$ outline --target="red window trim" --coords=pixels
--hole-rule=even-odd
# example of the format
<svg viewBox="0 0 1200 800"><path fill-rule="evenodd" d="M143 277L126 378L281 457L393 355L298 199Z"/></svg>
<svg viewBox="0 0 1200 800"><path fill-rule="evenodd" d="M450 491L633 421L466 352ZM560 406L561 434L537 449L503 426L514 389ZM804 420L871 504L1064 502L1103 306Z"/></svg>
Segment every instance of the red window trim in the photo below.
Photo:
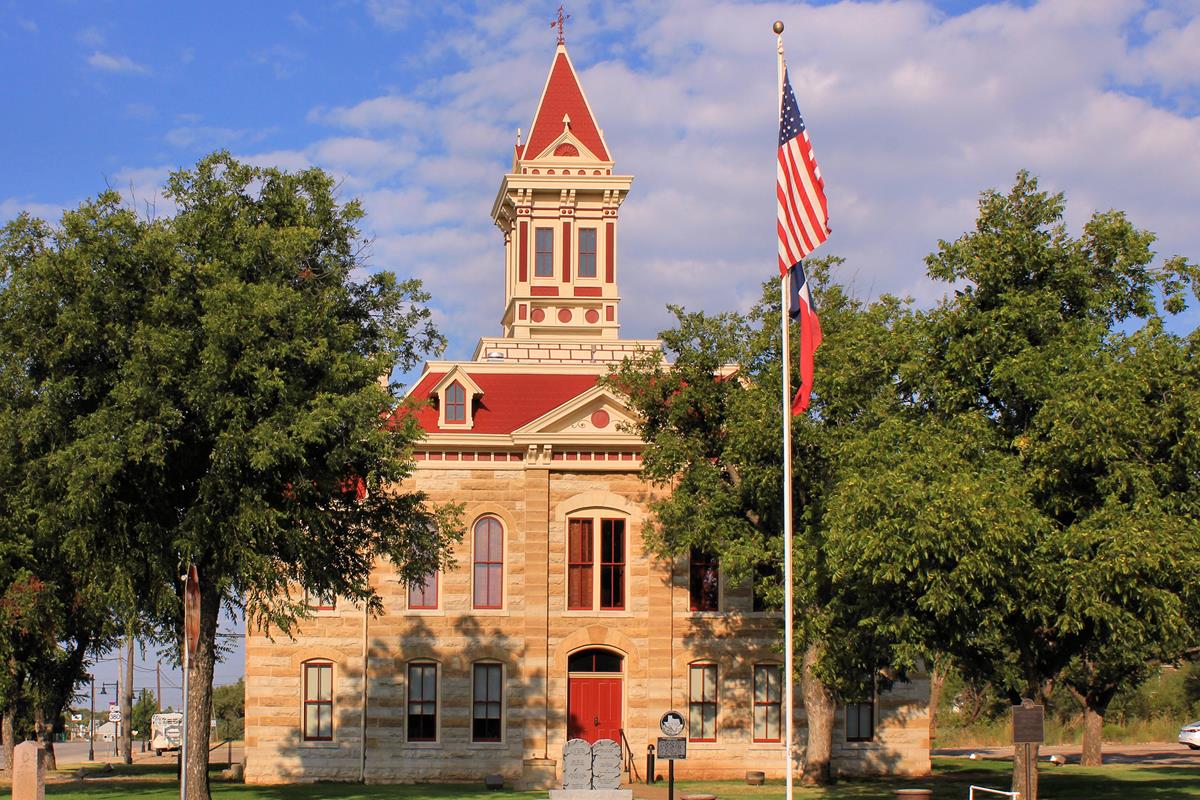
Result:
<svg viewBox="0 0 1200 800"><path fill-rule="evenodd" d="M767 729L769 733L769 708L776 708L779 722L779 735L773 738L760 738L754 735L754 717L752 716L751 725L752 741L758 743L778 743L782 741L783 716L782 703L783 686L782 681L782 667L777 664L754 664L752 670L752 684L753 706L752 715L757 713L758 708L762 707L767 709ZM768 692L767 699L761 701L757 691L758 683L756 679L759 670L775 670L779 677L779 688L780 696L778 700L771 701Z"/></svg>
<svg viewBox="0 0 1200 800"><path fill-rule="evenodd" d="M315 603L313 601L313 596L306 591L306 605L310 610L319 611L331 611L336 610L336 595L332 595L328 597L317 596ZM325 600L328 600L328 604L326 604Z"/></svg>
<svg viewBox="0 0 1200 800"><path fill-rule="evenodd" d="M303 680L302 709L301 724L303 741L333 741L333 699L334 695L333 684L333 662L321 658L302 662ZM330 736L309 735L307 710L310 705L321 706L328 706L330 718ZM325 669L329 669L329 701L309 700L309 669Z"/></svg>
<svg viewBox="0 0 1200 800"><path fill-rule="evenodd" d="M589 518L570 518L568 522L568 566L567 597L569 610L592 610L594 603L595 557L594 519ZM581 577L579 581L581 603L571 604L571 578L573 573L586 575L586 579ZM586 545L578 548L584 552L571 552L576 540L572 536L573 525L580 525L581 537L586 537Z"/></svg>
<svg viewBox="0 0 1200 800"><path fill-rule="evenodd" d="M471 678L472 682L472 691L471 742L503 742L504 718L503 696L504 692L504 671L503 664L499 662L475 662L472 666ZM474 726L479 707L483 706L486 713L486 706L490 703L500 703L499 731L496 737L477 738L475 735ZM494 700L486 696L482 700L475 696L476 683L474 671L480 667L495 668L500 671L500 697Z"/></svg>
<svg viewBox="0 0 1200 800"><path fill-rule="evenodd" d="M694 612L710 612L719 611L720 607L719 568L719 557L715 554L703 551L697 548L692 548L689 560L689 609ZM717 585L715 604L710 607L704 602L704 594L698 576L702 573L712 573Z"/></svg>
<svg viewBox="0 0 1200 800"><path fill-rule="evenodd" d="M405 728L405 737L407 742L436 742L438 738L438 729L439 705L438 699L439 691L438 680L439 666L437 662L431 661L413 661L408 663L405 671L406 683ZM430 702L434 704L434 734L430 737L411 737L407 722L411 716L411 708L414 703L426 704ZM413 700L412 693L412 674L414 668L422 669L430 668L434 669L434 695L432 701L423 698L419 700Z"/></svg>
<svg viewBox="0 0 1200 800"><path fill-rule="evenodd" d="M717 697L712 700L696 700L691 696L692 670L699 669L712 669L714 674L714 684L715 690L719 690L719 672L718 667L715 663L707 662L689 664L689 741L696 742L717 742L717 726L719 709ZM703 707L713 706L713 730L711 738L703 738L692 736L693 727L690 723L692 716L691 710L697 706ZM701 715L702 720L704 715L702 710ZM703 686L703 679L701 685Z"/></svg>
<svg viewBox="0 0 1200 800"><path fill-rule="evenodd" d="M427 576L425 580L428 581L431 577L433 582L432 593L432 605L424 604L413 604L414 593L418 589L410 586L408 589L408 610L437 610L439 601L440 578L439 573L435 571L431 576ZM422 588L421 592L422 596L428 593Z"/></svg>
<svg viewBox="0 0 1200 800"><path fill-rule="evenodd" d="M601 518L601 529L600 580L603 581L606 566L614 569L614 575L619 568L620 582L620 604L605 606L599 601L599 609L609 611L625 610L627 553L626 549L627 539L624 518ZM603 547L603 536L605 523L613 523L614 536L618 530L621 541L620 551L621 555L621 561L605 561L606 554Z"/></svg>
<svg viewBox="0 0 1200 800"><path fill-rule="evenodd" d="M504 563L505 531L503 523L496 517L492 515L486 515L477 519L472 528L473 567L472 572L472 608L486 610L493 609L502 609L504 602ZM478 544L478 526L486 521L492 521L498 526L501 539L500 548L500 561L481 560ZM491 581L491 575L493 568L498 567L499 576L495 579L499 582L498 602L494 604L482 604L477 602L478 598L476 578L479 566L485 566L488 577L487 589L484 593L485 600L490 593Z"/></svg>

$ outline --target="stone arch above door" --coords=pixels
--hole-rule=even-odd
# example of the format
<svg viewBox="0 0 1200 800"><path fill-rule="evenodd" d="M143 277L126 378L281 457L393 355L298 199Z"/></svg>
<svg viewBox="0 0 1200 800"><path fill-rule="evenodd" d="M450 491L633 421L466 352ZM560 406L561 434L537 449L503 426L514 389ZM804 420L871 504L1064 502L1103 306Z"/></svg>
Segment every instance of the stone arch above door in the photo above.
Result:
<svg viewBox="0 0 1200 800"><path fill-rule="evenodd" d="M600 624L595 624L578 629L559 641L554 650L553 667L557 674L566 674L569 655L578 650L594 647L607 648L620 653L625 658L624 671L626 675L638 674L641 670L641 656L635 642L624 633Z"/></svg>

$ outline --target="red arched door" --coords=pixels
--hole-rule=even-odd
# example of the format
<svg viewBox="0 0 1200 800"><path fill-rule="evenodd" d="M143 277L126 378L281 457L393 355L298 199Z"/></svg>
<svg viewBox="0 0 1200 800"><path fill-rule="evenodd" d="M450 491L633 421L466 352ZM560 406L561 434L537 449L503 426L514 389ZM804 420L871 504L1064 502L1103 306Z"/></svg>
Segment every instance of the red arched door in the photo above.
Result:
<svg viewBox="0 0 1200 800"><path fill-rule="evenodd" d="M591 648L574 654L569 658L568 703L568 738L580 738L592 743L602 738L619 742L622 723L622 657L610 651Z"/></svg>

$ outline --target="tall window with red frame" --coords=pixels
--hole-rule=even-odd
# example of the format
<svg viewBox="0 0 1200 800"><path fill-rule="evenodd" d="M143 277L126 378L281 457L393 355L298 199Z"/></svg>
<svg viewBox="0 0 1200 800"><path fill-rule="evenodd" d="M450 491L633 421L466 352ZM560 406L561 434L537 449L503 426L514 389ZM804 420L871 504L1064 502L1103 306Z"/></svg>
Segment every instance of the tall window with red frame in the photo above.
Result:
<svg viewBox="0 0 1200 800"><path fill-rule="evenodd" d="M497 663L476 663L473 668L472 696L473 700L472 721L472 741L481 742L500 742L502 735L502 666Z"/></svg>
<svg viewBox="0 0 1200 800"><path fill-rule="evenodd" d="M625 608L625 524L623 519L603 519L601 523L600 578L600 592L599 605L601 609L613 610Z"/></svg>
<svg viewBox="0 0 1200 800"><path fill-rule="evenodd" d="M717 701L717 664L692 664L690 668L689 695L689 726L688 735L690 741L711 742L716 741Z"/></svg>
<svg viewBox="0 0 1200 800"><path fill-rule="evenodd" d="M409 742L423 741L436 741L437 735L437 665L433 663L409 663L408 670L407 738Z"/></svg>
<svg viewBox="0 0 1200 800"><path fill-rule="evenodd" d="M758 742L780 742L782 738L781 730L782 722L782 689L781 668L778 664L754 665L753 672L753 741Z"/></svg>
<svg viewBox="0 0 1200 800"><path fill-rule="evenodd" d="M304 741L332 741L333 696L332 689L333 664L329 662L315 661L303 664L304 690L304 712L302 737Z"/></svg>
<svg viewBox="0 0 1200 800"><path fill-rule="evenodd" d="M695 548L692 548L690 560L690 610L695 611L719 611L719 561L715 554Z"/></svg>
<svg viewBox="0 0 1200 800"><path fill-rule="evenodd" d="M438 572L433 572L428 575L419 583L408 588L408 608L412 610L421 610L436 609L438 605Z"/></svg>
<svg viewBox="0 0 1200 800"><path fill-rule="evenodd" d="M592 519L571 519L568 523L568 608L579 610L591 609L593 605L593 572L594 568L593 523Z"/></svg>
<svg viewBox="0 0 1200 800"><path fill-rule="evenodd" d="M503 526L495 517L483 517L474 526L473 607L477 609L500 609L503 603Z"/></svg>

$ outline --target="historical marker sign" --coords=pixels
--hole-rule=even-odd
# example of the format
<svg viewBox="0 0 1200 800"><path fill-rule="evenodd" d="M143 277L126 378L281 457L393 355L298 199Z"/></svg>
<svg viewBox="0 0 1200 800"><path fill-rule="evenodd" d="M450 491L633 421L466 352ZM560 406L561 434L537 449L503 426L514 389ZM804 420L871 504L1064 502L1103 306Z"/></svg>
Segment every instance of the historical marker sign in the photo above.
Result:
<svg viewBox="0 0 1200 800"><path fill-rule="evenodd" d="M1017 744L1026 743L1039 744L1044 741L1044 706L1031 703L1025 703L1021 705L1012 707L1013 732L1013 742Z"/></svg>
<svg viewBox="0 0 1200 800"><path fill-rule="evenodd" d="M660 720L660 729L665 736L670 737L678 737L683 733L685 724L684 718L678 711L670 710L663 714Z"/></svg>
<svg viewBox="0 0 1200 800"><path fill-rule="evenodd" d="M666 737L659 737L657 741L655 755L657 759L664 760L686 760L687 755L686 750L687 740L684 738Z"/></svg>

